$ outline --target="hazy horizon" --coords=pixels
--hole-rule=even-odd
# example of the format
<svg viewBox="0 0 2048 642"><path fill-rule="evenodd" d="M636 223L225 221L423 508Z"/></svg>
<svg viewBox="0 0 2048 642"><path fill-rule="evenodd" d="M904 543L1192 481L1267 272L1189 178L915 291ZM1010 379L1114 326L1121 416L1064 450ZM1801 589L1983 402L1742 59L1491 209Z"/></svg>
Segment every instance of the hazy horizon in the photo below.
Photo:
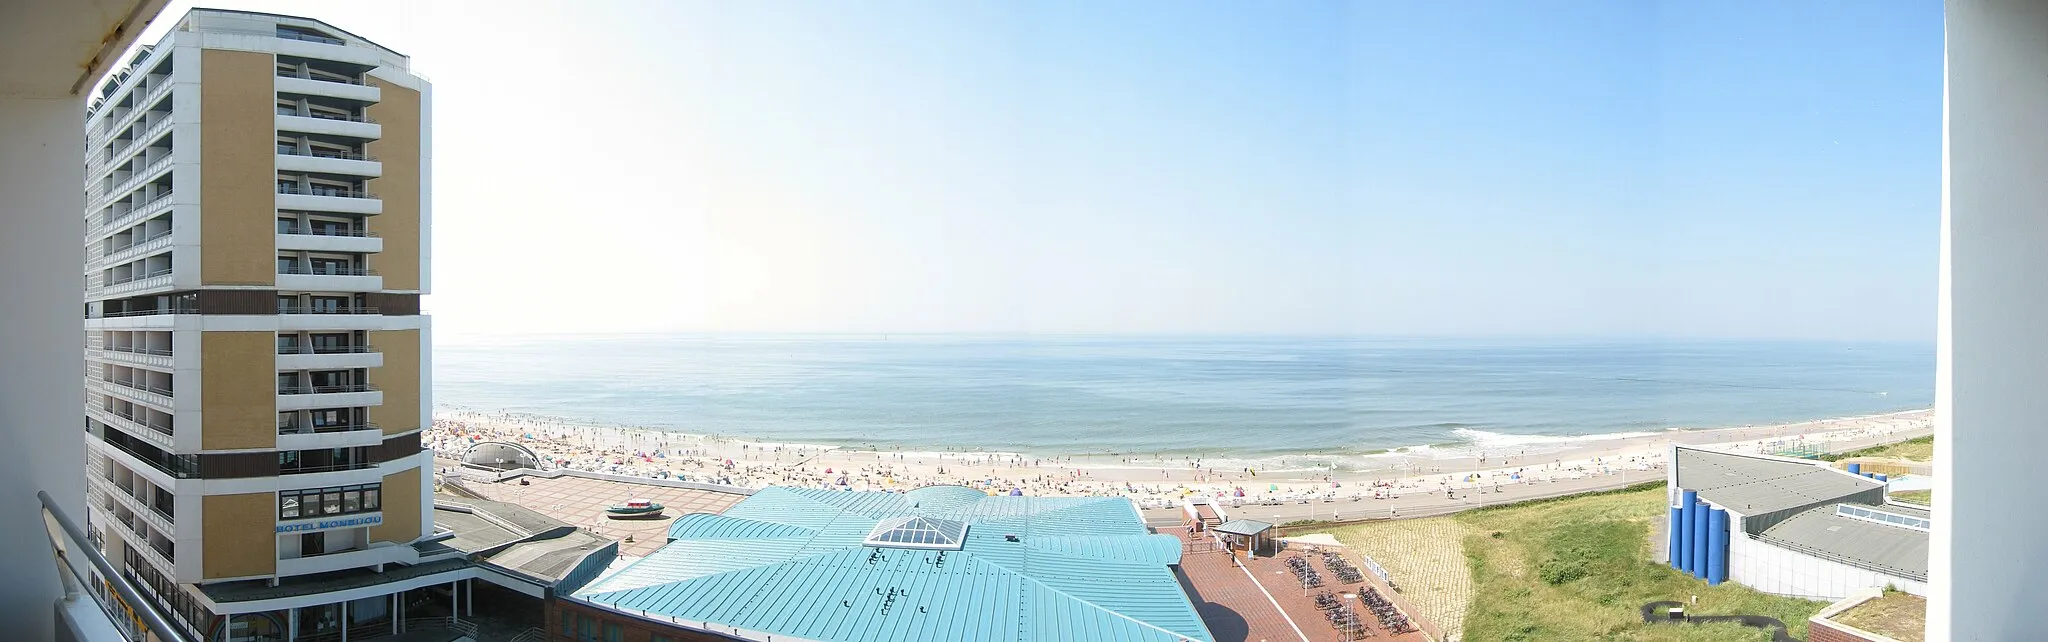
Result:
<svg viewBox="0 0 2048 642"><path fill-rule="evenodd" d="M1934 336L1939 218L1943 23L1940 3L1295 3L1257 6L1220 3L437 3L232 0L205 5L311 16L403 53L433 82L433 293L424 301L439 336L556 332L947 333L1637 337L1931 341ZM152 43L193 3L178 0L143 35Z"/></svg>

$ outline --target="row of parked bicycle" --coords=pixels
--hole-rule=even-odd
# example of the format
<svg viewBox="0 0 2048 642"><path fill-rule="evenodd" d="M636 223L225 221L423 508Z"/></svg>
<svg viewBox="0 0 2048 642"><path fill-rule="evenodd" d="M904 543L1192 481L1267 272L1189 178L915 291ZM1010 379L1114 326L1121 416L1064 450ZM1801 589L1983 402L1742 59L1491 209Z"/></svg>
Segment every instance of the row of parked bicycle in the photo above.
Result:
<svg viewBox="0 0 2048 642"><path fill-rule="evenodd" d="M1360 569L1353 565L1340 554L1332 551L1326 551L1322 553L1325 564L1336 577L1339 583L1346 584L1355 584L1364 582L1364 576Z"/></svg>
<svg viewBox="0 0 2048 642"><path fill-rule="evenodd" d="M1366 586L1359 594L1361 599L1374 614L1381 624L1381 628L1396 633L1400 633L1414 630L1414 625L1385 597L1378 592L1376 587Z"/></svg>
<svg viewBox="0 0 2048 642"><path fill-rule="evenodd" d="M1320 587L1323 582L1321 575L1308 560L1299 556L1290 556L1284 562L1297 578L1303 587L1308 588Z"/></svg>

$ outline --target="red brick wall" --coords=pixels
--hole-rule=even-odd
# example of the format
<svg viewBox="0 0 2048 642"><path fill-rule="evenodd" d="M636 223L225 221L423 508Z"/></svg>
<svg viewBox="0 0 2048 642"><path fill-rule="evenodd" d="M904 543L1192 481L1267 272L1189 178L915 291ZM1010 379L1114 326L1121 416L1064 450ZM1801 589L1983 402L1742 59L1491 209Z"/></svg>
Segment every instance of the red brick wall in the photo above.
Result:
<svg viewBox="0 0 2048 642"><path fill-rule="evenodd" d="M735 638L675 627L603 609L598 609L567 601L550 599L546 608L546 628L551 642L581 642L576 636L575 619L578 615L595 619L598 623L595 630L599 640L603 641L604 624L616 624L621 627L623 635L621 642L654 642L654 636L661 636L673 642L734 642ZM564 634L563 622L566 618L571 624Z"/></svg>
<svg viewBox="0 0 2048 642"><path fill-rule="evenodd" d="M1853 634L1836 628L1826 621L1809 621L1808 642L1872 642L1871 638Z"/></svg>

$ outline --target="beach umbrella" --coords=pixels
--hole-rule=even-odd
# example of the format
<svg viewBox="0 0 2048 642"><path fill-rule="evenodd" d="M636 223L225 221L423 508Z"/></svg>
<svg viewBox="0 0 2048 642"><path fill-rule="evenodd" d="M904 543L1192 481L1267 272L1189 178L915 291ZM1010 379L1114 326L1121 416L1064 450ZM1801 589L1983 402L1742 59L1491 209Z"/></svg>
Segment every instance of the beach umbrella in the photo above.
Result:
<svg viewBox="0 0 2048 642"><path fill-rule="evenodd" d="M830 474L834 472L833 469L828 467L825 471L825 473Z"/></svg>
<svg viewBox="0 0 2048 642"><path fill-rule="evenodd" d="M1013 488L1010 492L1010 496L1023 496L1024 492L1020 489Z"/></svg>
<svg viewBox="0 0 2048 642"><path fill-rule="evenodd" d="M1234 497L1244 497L1246 492L1241 488L1239 488L1234 491Z"/></svg>
<svg viewBox="0 0 2048 642"><path fill-rule="evenodd" d="M1278 490L1277 484L1269 484L1268 492L1277 492Z"/></svg>

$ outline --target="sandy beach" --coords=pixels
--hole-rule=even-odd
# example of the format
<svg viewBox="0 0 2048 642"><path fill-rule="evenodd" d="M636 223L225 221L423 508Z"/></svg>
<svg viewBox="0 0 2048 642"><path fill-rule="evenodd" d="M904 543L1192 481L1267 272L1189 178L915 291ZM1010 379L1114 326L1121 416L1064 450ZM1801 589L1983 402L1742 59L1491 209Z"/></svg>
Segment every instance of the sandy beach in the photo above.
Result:
<svg viewBox="0 0 2048 642"><path fill-rule="evenodd" d="M1458 447L1419 448L1346 459L1332 468L1327 456L1253 463L1192 457L1034 456L1017 453L898 451L765 442L628 427L591 425L557 417L447 409L439 413L425 439L441 459L458 460L473 442L504 441L522 444L541 456L545 465L616 474L759 487L772 486L841 487L856 490L900 490L935 484L966 484L996 493L1127 496L1148 508L1166 507L1191 494L1223 498L1229 503L1296 502L1308 499L1381 499L1423 493L1454 497L1458 494L1661 470L1670 444L1680 443L1747 452L1774 452L1791 448L1826 449L1830 444L1890 441L1932 431L1931 409L1773 425L1636 433L1615 437L1516 437Z"/></svg>

